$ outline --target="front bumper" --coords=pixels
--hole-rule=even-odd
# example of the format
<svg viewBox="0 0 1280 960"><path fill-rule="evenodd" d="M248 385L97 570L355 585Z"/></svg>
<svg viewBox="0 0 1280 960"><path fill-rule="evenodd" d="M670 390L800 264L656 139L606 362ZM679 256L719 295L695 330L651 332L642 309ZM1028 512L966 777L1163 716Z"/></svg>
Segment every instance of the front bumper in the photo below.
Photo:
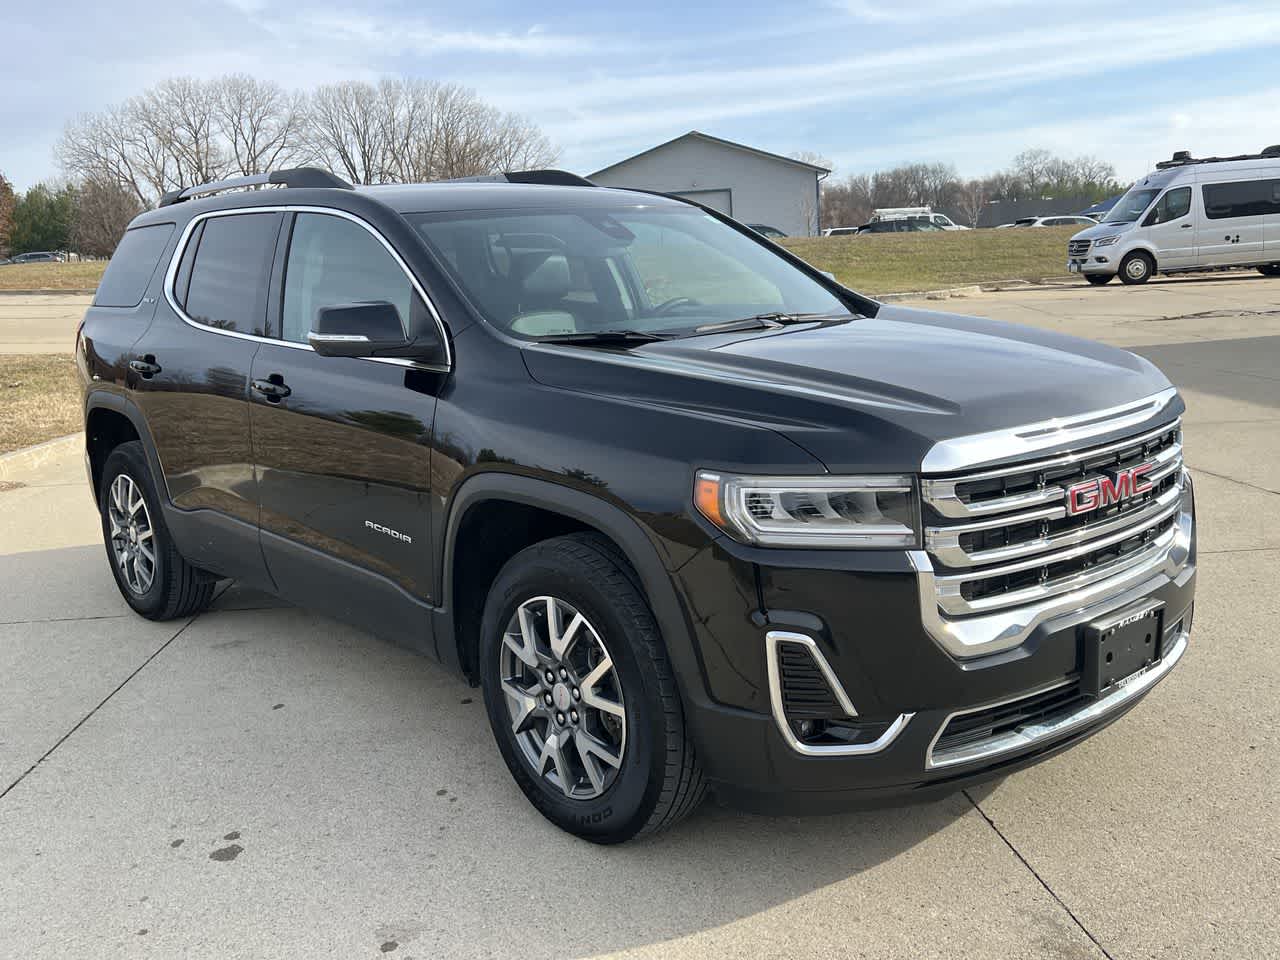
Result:
<svg viewBox="0 0 1280 960"><path fill-rule="evenodd" d="M905 553L840 554L818 551L770 551L720 541L683 568L679 579L696 628L699 651L712 704L691 709L690 719L706 770L718 794L738 806L777 812L815 812L938 796L1042 760L1097 732L1131 708L1183 658L1190 634L1196 575L1193 493L1188 484L1177 528L1177 545L1149 567L1081 596L1031 613L1018 646L994 654L960 659L933 633L922 597L933 597L917 558ZM1089 623L1147 598L1164 604L1161 659L1094 699L1063 697L1062 708L968 743L939 745L939 739L953 718L971 716L1050 691L1078 688L1084 661L1084 634ZM811 645L868 732L856 743L833 749L806 747L781 713L777 659L770 654L779 636Z"/></svg>

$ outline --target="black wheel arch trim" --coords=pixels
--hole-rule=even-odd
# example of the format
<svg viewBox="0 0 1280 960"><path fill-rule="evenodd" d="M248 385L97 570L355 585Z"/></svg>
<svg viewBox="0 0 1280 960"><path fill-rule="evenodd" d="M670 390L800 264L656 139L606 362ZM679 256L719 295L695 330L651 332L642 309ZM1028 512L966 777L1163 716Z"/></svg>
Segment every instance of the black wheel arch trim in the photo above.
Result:
<svg viewBox="0 0 1280 960"><path fill-rule="evenodd" d="M456 555L457 536L462 520L472 507L487 500L509 501L558 513L592 528L613 540L636 572L664 640L679 687L687 706L712 706L704 670L684 604L680 601L671 575L659 556L659 551L640 523L623 509L600 498L552 481L496 471L476 474L464 481L454 492L446 509L445 532L437 558L438 596L437 649L441 659L459 671L452 598L454 586L452 558Z"/></svg>
<svg viewBox="0 0 1280 960"><path fill-rule="evenodd" d="M130 422L142 443L147 462L156 481L157 491L163 497L163 506L170 507L172 503L163 467L158 455L152 433L144 416L137 406L124 394L105 389L92 389L87 392L84 405L85 441L87 454L90 441L88 430L89 418L93 411L103 409L122 415ZM95 499L98 491L94 489Z"/></svg>

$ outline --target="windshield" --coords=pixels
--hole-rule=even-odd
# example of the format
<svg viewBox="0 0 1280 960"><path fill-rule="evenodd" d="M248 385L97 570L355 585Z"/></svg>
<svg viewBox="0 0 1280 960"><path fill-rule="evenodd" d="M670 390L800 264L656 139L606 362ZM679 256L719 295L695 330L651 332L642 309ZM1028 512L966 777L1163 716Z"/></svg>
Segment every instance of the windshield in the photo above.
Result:
<svg viewBox="0 0 1280 960"><path fill-rule="evenodd" d="M846 315L850 308L818 282L770 250L698 209L640 205L568 211L512 210L407 215L486 319L505 332L525 339L624 330L680 335L710 324L767 314Z"/></svg>
<svg viewBox="0 0 1280 960"><path fill-rule="evenodd" d="M1136 221L1143 213L1159 193L1160 189L1139 189L1135 188L1130 190L1114 205L1101 222L1106 223L1122 223Z"/></svg>

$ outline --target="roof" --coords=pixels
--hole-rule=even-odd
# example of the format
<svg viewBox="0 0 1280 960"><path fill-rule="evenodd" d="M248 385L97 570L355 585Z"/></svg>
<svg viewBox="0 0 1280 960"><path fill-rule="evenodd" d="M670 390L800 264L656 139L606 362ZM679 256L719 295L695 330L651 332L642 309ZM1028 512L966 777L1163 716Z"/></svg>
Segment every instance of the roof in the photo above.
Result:
<svg viewBox="0 0 1280 960"><path fill-rule="evenodd" d="M826 174L831 172L828 168L766 151L706 134L699 131L694 130L626 158L590 174L589 178L603 174L638 158L652 153L689 138L694 138L717 145L738 150L768 159L808 169L816 173Z"/></svg>

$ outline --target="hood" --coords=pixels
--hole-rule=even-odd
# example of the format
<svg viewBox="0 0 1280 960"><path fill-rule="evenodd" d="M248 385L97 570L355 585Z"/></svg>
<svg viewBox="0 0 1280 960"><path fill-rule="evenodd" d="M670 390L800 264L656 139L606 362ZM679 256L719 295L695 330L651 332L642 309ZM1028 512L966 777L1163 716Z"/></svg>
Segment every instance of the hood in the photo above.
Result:
<svg viewBox="0 0 1280 960"><path fill-rule="evenodd" d="M532 377L545 384L752 422L775 429L808 450L834 472L918 470L927 451L939 441L1097 411L1138 400L1169 388L1168 380L1151 363L1131 353L1073 337L997 321L882 305L875 317L747 335L734 333L663 342L626 350L535 344L523 351Z"/></svg>
<svg viewBox="0 0 1280 960"><path fill-rule="evenodd" d="M1071 239L1081 239L1096 240L1106 236L1113 236L1122 234L1135 228L1136 222L1126 223L1100 223L1074 234Z"/></svg>

